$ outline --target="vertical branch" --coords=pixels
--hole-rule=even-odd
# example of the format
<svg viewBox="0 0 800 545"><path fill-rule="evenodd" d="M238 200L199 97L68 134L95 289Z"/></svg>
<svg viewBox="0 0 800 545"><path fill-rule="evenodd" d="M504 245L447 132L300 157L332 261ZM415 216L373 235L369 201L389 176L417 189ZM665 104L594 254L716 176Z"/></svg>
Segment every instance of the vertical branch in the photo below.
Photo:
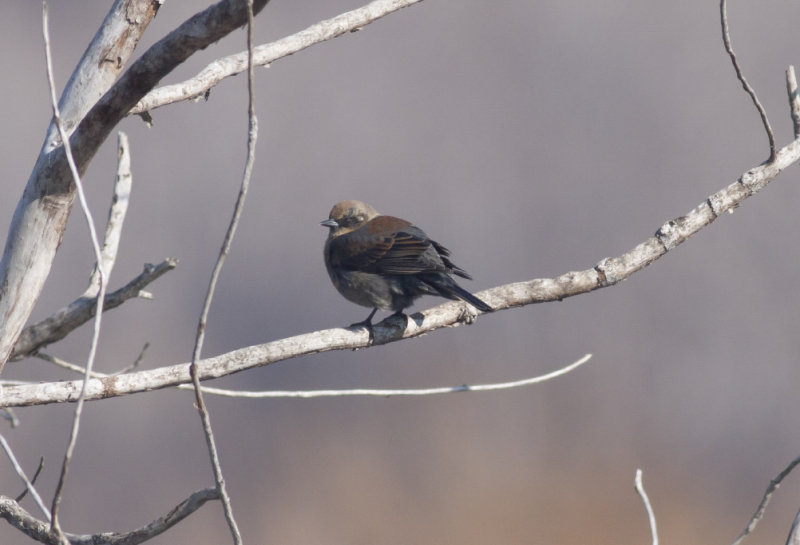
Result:
<svg viewBox="0 0 800 545"><path fill-rule="evenodd" d="M635 476L635 488L642 500L647 511L650 529L651 531L652 545L659 545L659 541L656 523L655 515L648 497L643 485L642 476L642 469L637 469Z"/></svg>
<svg viewBox="0 0 800 545"><path fill-rule="evenodd" d="M99 337L103 304L106 288L106 274L103 268L104 264L92 216L86 200L78 170L73 157L68 136L61 120L55 90L48 25L48 8L47 3L43 1L43 34L45 50L47 77L50 90L50 95L53 111L53 119L61 139L87 224L93 249L97 260L97 276L98 294L96 302L97 307L91 344L86 366L86 370L80 396L76 406L69 441L62 465L61 471L54 495L51 510L52 514L51 527L62 542L69 543L61 530L58 519L58 512L71 461L78 435L82 411L85 399L87 381L90 377Z"/></svg>
<svg viewBox="0 0 800 545"><path fill-rule="evenodd" d="M795 70L793 65L790 65L786 71L786 81L787 91L790 107L790 112L793 123L794 138L796 139L800 138L800 98L798 95L798 87Z"/></svg>
<svg viewBox="0 0 800 545"><path fill-rule="evenodd" d="M722 34L724 46L731 60L737 76L743 87L750 97L758 111L769 140L770 154L768 162L773 162L776 156L776 151L775 138L765 110L758 98L754 90L743 75L736 56L732 48L728 27L726 0L720 0L720 13L722 30Z"/></svg>
<svg viewBox="0 0 800 545"><path fill-rule="evenodd" d="M212 431L209 414L205 405L199 380L197 363L200 359L210 305L223 264L228 253L240 219L248 190L254 162L258 127L255 112L253 58L253 23L254 17L252 0L247 0L248 92L248 124L247 157L241 185L235 205L233 215L225 236L219 255L212 273L198 325L190 372L194 388L197 407L200 414L217 487L223 507L225 515L234 543L238 545L242 544L242 538L233 514L231 503L226 488Z"/></svg>
<svg viewBox="0 0 800 545"><path fill-rule="evenodd" d="M121 236L122 228L127 212L132 184L132 177L128 136L121 130L118 134L118 151L117 172L115 178L113 194L101 252L102 258L102 269L106 276L110 275L115 263ZM99 275L100 263L96 264L84 297L96 297L99 287Z"/></svg>

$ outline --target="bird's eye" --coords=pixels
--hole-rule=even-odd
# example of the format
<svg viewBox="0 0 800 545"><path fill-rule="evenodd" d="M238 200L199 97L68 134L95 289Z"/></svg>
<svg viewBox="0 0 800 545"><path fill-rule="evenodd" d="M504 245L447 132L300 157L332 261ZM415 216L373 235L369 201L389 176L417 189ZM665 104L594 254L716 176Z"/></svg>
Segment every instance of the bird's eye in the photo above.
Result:
<svg viewBox="0 0 800 545"><path fill-rule="evenodd" d="M365 218L364 215L358 214L355 218L356 223L360 223L364 222Z"/></svg>

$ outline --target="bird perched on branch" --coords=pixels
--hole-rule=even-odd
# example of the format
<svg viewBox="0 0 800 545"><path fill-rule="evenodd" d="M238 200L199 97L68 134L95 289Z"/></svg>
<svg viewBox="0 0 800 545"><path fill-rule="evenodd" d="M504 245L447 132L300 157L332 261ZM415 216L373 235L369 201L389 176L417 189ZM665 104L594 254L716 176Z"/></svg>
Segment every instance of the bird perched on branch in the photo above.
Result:
<svg viewBox="0 0 800 545"><path fill-rule="evenodd" d="M463 300L483 312L492 312L490 306L458 285L450 275L471 279L468 273L451 262L449 250L428 237L425 232L405 220L396 217L381 215L371 206L360 201L348 200L336 204L321 225L329 228L329 234L324 247L324 257L327 270L334 285L345 298L359 305L374 308L366 319L353 325L362 325L371 330L371 320L378 309L393 310L398 316L421 295L435 295L454 300Z"/></svg>

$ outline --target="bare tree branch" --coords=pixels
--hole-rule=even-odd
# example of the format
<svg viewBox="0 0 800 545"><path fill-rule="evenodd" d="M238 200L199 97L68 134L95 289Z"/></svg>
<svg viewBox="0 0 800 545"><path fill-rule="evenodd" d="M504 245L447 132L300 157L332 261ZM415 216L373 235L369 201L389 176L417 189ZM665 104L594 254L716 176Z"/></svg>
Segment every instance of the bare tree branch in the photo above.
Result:
<svg viewBox="0 0 800 545"><path fill-rule="evenodd" d="M69 439L52 502L51 513L51 528L65 545L69 544L60 527L58 515L63 493L79 431L82 412L85 400L86 380L90 377L97 349L101 325L102 309L106 291L108 274L104 267L107 260L112 266L116 256L116 247L114 246L108 256L103 257L91 212L88 206L79 173L72 154L68 135L62 123L57 102L48 27L48 5L43 1L42 22L46 61L47 75L53 112L53 119L61 139L82 210L89 230L90 240L96 259L96 268L89 289L97 289L96 306L92 339L87 360L83 386L75 410Z"/></svg>
<svg viewBox="0 0 800 545"><path fill-rule="evenodd" d="M760 102L754 90L745 77L739 65L738 60L733 50L730 38L728 21L727 16L727 0L720 0L720 14L723 42L725 48L730 58L737 76L743 87L750 97L760 116L769 141L770 154L768 161L770 162L774 160L776 155L776 146L774 133L769 122L766 111Z"/></svg>
<svg viewBox="0 0 800 545"><path fill-rule="evenodd" d="M707 198L687 214L665 223L654 235L627 252L615 258L606 258L590 269L565 273L556 278L538 279L499 286L476 294L496 311L536 303L559 300L616 284L642 269L685 241L718 218L722 213L733 211L746 199L761 190L787 167L800 160L800 140L795 140L777 153L775 161L758 166L742 174L738 180ZM369 333L363 328L340 328L318 331L237 350L222 355L197 362L199 380L206 380L300 356L334 350L364 348L414 337L445 327L451 327L474 321L474 317L461 303L446 303L409 317L392 316L373 326L374 341L370 343ZM191 381L188 364L181 364L104 379L92 379L88 381L87 399L98 399L174 386ZM25 406L76 400L77 381L31 385L7 386L0 398L0 407Z"/></svg>
<svg viewBox="0 0 800 545"><path fill-rule="evenodd" d="M492 391L510 389L542 383L566 374L579 367L591 359L592 354L587 354L578 360L564 367L543 375L512 381L496 383L468 385L464 384L458 386L408 389L368 389L364 388L337 390L264 391L250 391L232 390L209 387L202 387L204 393L229 397L251 399L278 398L299 398L303 399L325 397L371 396L382 397L407 396L422 396L466 392ZM181 385L177 388L186 389L187 385Z"/></svg>
<svg viewBox="0 0 800 545"><path fill-rule="evenodd" d="M0 446L6 454L10 461L15 471L25 485L25 490L16 501L20 501L26 492L30 492L35 502L49 522L51 519L51 514L44 503L41 497L35 488L34 483L43 465L43 458L34 477L29 480L22 467L17 460L10 446L4 436L0 433Z"/></svg>
<svg viewBox="0 0 800 545"><path fill-rule="evenodd" d="M76 300L49 317L36 324L27 327L22 333L12 352L10 360L19 360L46 346L62 339L75 329L92 319L96 310L95 299L82 296ZM143 271L126 285L112 293L106 294L103 310L107 311L117 307L132 298L152 298L149 293L143 292L144 288L164 274L174 269L178 265L178 260L174 258L168 258L157 265L145 264Z"/></svg>
<svg viewBox="0 0 800 545"><path fill-rule="evenodd" d="M235 519L222 471L211 425L209 413L203 398L198 372L197 362L199 361L204 341L208 315L218 279L234 238L243 210L253 169L258 131L258 126L255 109L253 66L253 34L254 20L252 0L247 0L247 26L248 72L247 82L248 90L248 123L247 154L241 183L230 222L225 234L224 240L212 272L198 324L190 368L190 372L194 388L197 409L200 415L216 485L223 507L225 516L234 544L241 545L242 538Z"/></svg>
<svg viewBox="0 0 800 545"><path fill-rule="evenodd" d="M130 163L130 150L127 135L120 131L118 135L118 155L117 170L111 204L108 217L101 254L102 258L102 269L106 275L110 275L115 263L123 226L127 211L132 184L132 175ZM99 290L100 266L96 263L86 292L84 297L95 297Z"/></svg>
<svg viewBox="0 0 800 545"><path fill-rule="evenodd" d="M642 500L648 515L649 526L651 533L652 545L659 545L659 541L655 516L648 496L644 488L642 478L642 470L637 468L635 476L635 489Z"/></svg>
<svg viewBox="0 0 800 545"><path fill-rule="evenodd" d="M542 383L566 374L588 362L592 358L592 354L587 354L574 362L554 371L538 376L512 381L495 383L441 387L406 389L371 389L365 388L334 390L259 391L232 390L201 386L203 393L228 397L247 399L286 398L303 398L366 396L386 397L401 396L421 396L467 392L492 391L516 388ZM58 366L80 374L86 373L84 368L49 355L37 353L37 357L53 363ZM114 375L104 373L92 372L92 378L104 378ZM194 390L194 385L183 384L176 386L180 389Z"/></svg>
<svg viewBox="0 0 800 545"><path fill-rule="evenodd" d="M44 456L41 456L36 470L33 476L30 480L31 485L35 485L36 482L41 472L44 467ZM15 501L19 502L23 500L26 495L32 490L32 487L25 486L27 487L15 498Z"/></svg>
<svg viewBox="0 0 800 545"><path fill-rule="evenodd" d="M794 137L796 139L800 138L800 96L798 96L798 86L794 66L790 65L786 71L786 78L787 92L789 99L791 116L793 123Z"/></svg>
<svg viewBox="0 0 800 545"><path fill-rule="evenodd" d="M42 289L64 231L75 193L64 150L52 126L14 215L0 266L0 324L0 370L7 359ZM77 125L69 139L80 175L84 172L99 147L129 110L167 74L194 53L210 45L244 24L248 18L245 3L235 0L222 0L190 18L142 54L111 88L112 79L98 77L92 88L67 89L62 99L66 129ZM100 57L104 61L110 57L116 67L114 77L121 70L150 19L155 15L158 0L118 0L70 81L93 80L92 66L86 64ZM262 10L268 0L256 0L254 7L255 12ZM80 108L70 103L73 99L81 104Z"/></svg>
<svg viewBox="0 0 800 545"><path fill-rule="evenodd" d="M770 500L774 493L779 487L784 478L789 475L794 468L800 463L800 456L791 461L788 466L781 471L775 478L771 480L757 509L746 527L732 545L739 545L755 528L763 517Z"/></svg>
<svg viewBox="0 0 800 545"><path fill-rule="evenodd" d="M422 1L423 0L376 0L364 6L310 26L303 30L292 35L271 43L255 47L253 51L253 65L263 66L317 44L355 31L389 14ZM194 77L179 83L156 88L143 98L127 113L132 114L143 114L152 110L172 103L194 99L203 96L224 79L238 74L248 69L248 52L244 51L239 53L218 59L208 65Z"/></svg>
<svg viewBox="0 0 800 545"><path fill-rule="evenodd" d="M177 505L166 514L138 529L127 533L107 532L89 535L65 534L71 545L95 545L101 543L105 545L137 545L149 540L171 528L198 509L208 501L220 499L215 488L207 488L194 493ZM0 517L6 520L10 524L33 539L42 543L54 545L59 544L59 538L55 533L50 531L49 524L32 516L13 499L0 495Z"/></svg>
<svg viewBox="0 0 800 545"><path fill-rule="evenodd" d="M754 168L746 172L734 183L710 196L686 215L665 223L655 234L628 252L615 258L606 258L591 269L567 273L555 278L534 280L505 285L484 292L479 295L497 310L540 302L557 300L615 284L642 269L711 223L723 212L730 212L776 177L786 168L800 159L800 139L777 151L775 161ZM275 341L262 345L244 348L198 362L199 380L206 380L296 357L324 351L368 347L368 333L362 329L348 329L336 328ZM98 399L184 384L190 381L188 364L179 364L121 376L89 380L87 399ZM447 303L412 316L410 321L391 317L375 326L375 344L382 344L416 336L441 328L470 322L473 318L457 303ZM25 406L76 400L76 381L30 385L9 385L0 398L0 407Z"/></svg>
<svg viewBox="0 0 800 545"><path fill-rule="evenodd" d="M800 512L799 510L795 517L791 526L789 534L787 538L786 545L800 545Z"/></svg>
<svg viewBox="0 0 800 545"><path fill-rule="evenodd" d="M118 136L118 167L102 251L102 270L109 276L115 262L125 216L127 211L132 180L130 168L130 157L127 136L121 131ZM98 307L97 298L100 288L100 264L96 262L86 291L76 302L37 325L30 326L23 331L9 359L14 359L20 352L20 342L25 336L38 333L48 342L58 340L95 315ZM70 314L70 310L76 311L79 307L84 310L85 320L64 321ZM59 337L54 336L56 326L63 334ZM40 347L47 342L39 342ZM51 333L49 341L47 333ZM31 353L31 349L23 354ZM51 91L54 97L54 87Z"/></svg>
<svg viewBox="0 0 800 545"><path fill-rule="evenodd" d="M476 294L496 311L537 303L559 300L616 284L646 267L717 219L723 213L733 211L746 199L761 190L787 167L800 160L800 140L795 140L777 153L775 161L758 166L746 172L736 181L706 199L687 214L665 223L654 235L627 252L615 258L606 258L590 269L565 273L558 277L507 284ZM337 328L304 334L238 350L197 362L199 380L207 380L301 356L334 350L365 348L419 336L444 327L450 327L473 322L475 318L462 303L449 302L410 316L408 320L400 316L392 316L373 326L374 341L370 343L369 333L363 328ZM108 378L88 380L87 399L99 399L169 387L190 382L189 364L180 364ZM0 400L0 408L75 401L80 381L6 386Z"/></svg>
<svg viewBox="0 0 800 545"><path fill-rule="evenodd" d="M41 292L62 237L75 195L75 190L55 124L51 123L41 151L13 216L0 265L0 324L0 372ZM64 125L69 133L86 114L98 99L110 88L129 59L139 39L154 16L160 3L155 0L116 0L97 33L84 54L63 92L60 105ZM56 156L60 157L59 162L52 161Z"/></svg>

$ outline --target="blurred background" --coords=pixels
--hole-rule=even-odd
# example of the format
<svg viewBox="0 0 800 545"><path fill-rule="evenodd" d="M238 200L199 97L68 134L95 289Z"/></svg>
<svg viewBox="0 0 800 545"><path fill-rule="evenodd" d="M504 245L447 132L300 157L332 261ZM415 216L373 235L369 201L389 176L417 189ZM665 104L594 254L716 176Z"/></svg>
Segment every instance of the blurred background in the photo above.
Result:
<svg viewBox="0 0 800 545"><path fill-rule="evenodd" d="M650 543L645 511L632 486L636 468L642 468L663 543L731 543L749 520L770 480L799 453L800 293L797 287L799 173L794 166L742 207L621 285L562 301L483 316L475 324L368 350L320 354L238 374L211 385L247 389L411 388L504 381L543 374L593 352L591 363L552 382L518 390L417 398L352 398L297 400L207 399L234 510L247 544ZM345 36L256 70L259 146L251 192L211 312L204 356L364 319L367 311L344 300L330 284L321 259L326 230L318 226L335 201L356 198L416 223L453 251L455 262L473 274L470 291L591 267L603 257L620 255L651 235L662 223L688 211L768 156L767 138L722 46L717 2L448 2L428 0ZM110 289L116 289L138 274L145 263L178 256L180 267L150 286L154 301L133 300L105 315L96 368L109 373L130 364L149 341L142 369L188 361L205 288L238 190L246 152L246 80L240 75L214 88L207 102L183 103L156 110L152 129L135 117L119 125L130 137L134 178L131 204ZM64 499L61 524L68 532L129 531L161 515L193 491L213 484L200 422L188 391L160 391L88 404ZM38 2L5 2L0 11L0 101L4 126L0 156L0 231L5 231L41 145L50 116ZM800 60L796 39L797 3L765 0L729 5L732 40L742 66L769 114L780 146L792 138L783 71ZM37 489L52 497L74 407L52 405L17 410L22 426L2 429L29 474L46 457ZM93 261L84 222L77 207L32 321L47 316L83 293ZM108 1L54 2L49 15L56 77L61 88L108 10ZM257 41L264 44L361 5L357 0L293 3L273 0L256 20ZM750 543L783 543L800 501L800 475L791 475L780 489ZM228 543L230 538L218 503L211 503L152 543ZM115 171L115 135L94 159L85 179L95 217L103 229ZM141 52L206 3L166 2L138 47ZM163 83L186 80L215 58L244 49L245 33L240 31L193 57ZM42 361L9 363L2 378L48 381L76 378ZM85 326L47 352L76 363L86 362L91 330ZM5 460L0 463L0 493L15 497L23 488ZM3 522L0 542L11 545L31 542ZM440 303L427 297L413 311ZM29 497L22 505L38 514Z"/></svg>

